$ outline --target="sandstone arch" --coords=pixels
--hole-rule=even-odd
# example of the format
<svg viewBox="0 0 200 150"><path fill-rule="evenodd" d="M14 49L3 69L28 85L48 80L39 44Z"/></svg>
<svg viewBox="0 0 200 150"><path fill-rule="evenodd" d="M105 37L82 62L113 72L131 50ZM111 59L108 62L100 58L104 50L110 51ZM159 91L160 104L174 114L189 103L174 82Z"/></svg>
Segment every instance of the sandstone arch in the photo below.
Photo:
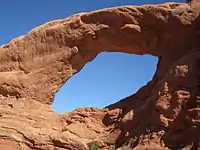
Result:
<svg viewBox="0 0 200 150"><path fill-rule="evenodd" d="M15 89L9 95L17 94L19 98L26 96L35 99L42 99L42 103L50 103L49 99L53 100L53 96L65 81L68 78L76 72L80 70L83 65L94 58L99 52L104 51L126 52L136 54L149 54L167 59L167 57L178 57L191 46L191 37L194 31L192 22L193 23L198 14L194 11L194 16L191 21L186 20L188 16L182 15L185 11L193 11L187 4L183 9L177 4L168 4L168 5L133 7L120 7L112 9L107 9L90 13L75 15L63 20L54 21L41 26L31 31L26 35L19 38L15 39L8 44L2 47L3 55L2 53L1 65L2 63L1 71L9 73L11 70L14 75L16 70L22 80L21 83L25 82L24 89L19 86L20 92ZM177 56L171 54L177 49L181 49L181 52L176 52ZM33 81L29 81L25 78L31 78ZM175 40L179 38L179 43ZM12 81L16 83L21 81ZM165 10L172 10L168 12ZM180 15L184 17L179 18ZM175 31L177 34L173 35Z"/></svg>
<svg viewBox="0 0 200 150"><path fill-rule="evenodd" d="M100 140L102 148L105 148L116 141L116 145L121 145L126 142L135 141L131 143L134 147L138 145L145 145L145 138L156 146L176 148L177 143L182 142L186 144L178 147L185 147L199 140L199 135L194 136L190 139L185 139L186 135L191 135L190 128L198 134L199 128L198 108L199 102L199 74L197 71L199 60L199 10L198 5L179 3L167 3L159 5L131 6L126 6L106 9L89 13L83 13L72 16L63 20L52 21L30 31L27 35L14 39L10 43L0 47L0 75L1 79L0 83L0 87L2 114L0 127L2 139L10 140L16 142L20 146L27 149L31 149L35 148L42 149L52 149L56 147L58 149L87 149L86 143L94 139ZM79 109L69 114L59 115L55 114L49 107L53 100L55 94L66 80L81 69L83 65L95 58L96 55L102 51L113 52L111 51L130 53L142 55L147 54L158 56L159 58L158 68L152 81L147 86L142 88L135 94L105 109L100 110L92 108L84 109ZM181 130L180 138L177 140L173 140L167 134L159 132L151 127L155 125L160 132L166 128L172 132L177 128ZM20 116L18 121L11 119L14 116ZM144 121L141 120L146 114L148 119ZM95 125L90 125L90 121L96 121ZM183 127L189 129L185 132L181 131ZM148 136L155 136L152 141ZM51 122L51 117L54 117L55 121ZM184 104L185 108L180 109ZM24 115L24 110L28 110ZM179 124L184 124L181 128ZM142 136L147 134L147 138ZM29 128L28 132L25 128ZM133 137L137 137L136 141ZM41 121L39 124L37 120ZM108 141L112 143L105 143Z"/></svg>

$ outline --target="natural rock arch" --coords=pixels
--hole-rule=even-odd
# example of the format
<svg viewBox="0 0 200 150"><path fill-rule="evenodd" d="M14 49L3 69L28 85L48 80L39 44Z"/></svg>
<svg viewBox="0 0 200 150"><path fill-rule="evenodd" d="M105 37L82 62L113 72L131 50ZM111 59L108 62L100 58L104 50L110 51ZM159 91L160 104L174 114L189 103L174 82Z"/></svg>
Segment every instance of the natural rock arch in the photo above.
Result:
<svg viewBox="0 0 200 150"><path fill-rule="evenodd" d="M198 71L199 55L199 6L194 3L187 4L181 3L169 3L158 5L132 6L126 6L106 9L89 13L84 13L75 15L68 18L47 23L31 31L27 35L14 39L10 43L0 47L0 61L1 65L0 72L0 88L2 113L1 117L8 114L8 118L14 116L20 116L18 121L2 119L1 130L0 134L3 139L10 140L24 148L31 149L35 148L42 149L64 148L69 149L87 149L86 143L90 142L93 139L99 139L102 148L108 148L108 145L113 144L120 146L125 143L133 147L143 145L149 142L160 148L166 147L175 148L185 147L194 144L199 140L199 135L195 135L199 130L198 108L199 90L199 75ZM60 115L55 114L49 107L53 100L55 94L66 80L81 69L83 65L95 58L97 54L104 51L111 52L122 52L142 55L148 54L160 57L156 73L152 81L146 86L142 88L135 94L123 100L104 109L100 110L92 108L84 109L79 109L71 113ZM175 129L180 129L181 134L174 133ZM180 138L173 141L173 134L174 134ZM189 140L184 138L193 135ZM55 121L51 122L51 117L54 117ZM153 141L148 136L154 136ZM31 130L27 131L23 128L28 128ZM38 121L39 119L41 123L33 123ZM31 119L27 121L28 115ZM28 111L23 115L24 110ZM183 128L188 128L183 132ZM93 121L93 125L89 124Z"/></svg>
<svg viewBox="0 0 200 150"><path fill-rule="evenodd" d="M192 38L194 33L194 24L195 20L198 15L188 4L167 3L169 4L154 6L155 5L137 6L131 6L106 9L90 13L75 15L63 20L52 21L41 26L31 31L26 35L16 39L12 40L9 44L2 46L1 62L2 66L0 71L3 73L1 78L5 78L5 72L14 76L14 80L10 84L12 90L7 90L8 94L13 96L30 98L41 100L42 103L52 103L54 95L68 78L81 69L85 63L92 60L96 55L102 51L108 51L123 52L135 54L148 54L160 57L160 65L161 63L161 59L167 70L166 61L171 62L187 51L192 47L193 42ZM6 93L6 87L0 94ZM187 16L189 13L194 15L191 17ZM16 79L17 74L21 77ZM156 76L157 76L163 73L157 73ZM11 77L9 77L9 82L11 82ZM172 54L176 51L176 55ZM29 78L33 79L30 82Z"/></svg>

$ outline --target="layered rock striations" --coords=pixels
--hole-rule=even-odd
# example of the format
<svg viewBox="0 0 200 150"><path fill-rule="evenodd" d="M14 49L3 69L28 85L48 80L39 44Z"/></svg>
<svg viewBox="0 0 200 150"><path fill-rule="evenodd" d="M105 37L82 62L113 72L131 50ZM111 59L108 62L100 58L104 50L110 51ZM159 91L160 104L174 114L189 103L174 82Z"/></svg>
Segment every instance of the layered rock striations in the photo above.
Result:
<svg viewBox="0 0 200 150"><path fill-rule="evenodd" d="M198 0L188 3L168 3L157 5L131 6L125 6L112 8L86 13L77 14L62 20L53 21L40 26L32 30L26 35L13 39L10 43L0 47L0 149L15 150L28 150L32 149L41 150L87 150L89 142L98 141L101 149L108 149L112 146L119 147L125 145L135 149L200 149L200 46L199 42L200 38L200 6ZM122 100L103 109L91 108L83 108L77 109L72 112L63 114L56 114L51 107L55 94L67 80L76 73L80 71L85 64L91 61L101 52L121 52L140 55L149 54L159 58L156 72L152 80L147 85L143 87L136 93Z"/></svg>

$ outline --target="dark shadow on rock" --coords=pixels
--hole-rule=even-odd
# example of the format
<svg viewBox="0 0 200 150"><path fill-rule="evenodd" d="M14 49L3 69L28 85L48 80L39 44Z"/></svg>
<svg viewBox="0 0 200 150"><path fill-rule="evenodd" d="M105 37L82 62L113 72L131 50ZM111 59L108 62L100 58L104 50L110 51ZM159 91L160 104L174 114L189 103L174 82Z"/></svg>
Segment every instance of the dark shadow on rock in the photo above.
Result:
<svg viewBox="0 0 200 150"><path fill-rule="evenodd" d="M151 91L149 88L152 84L150 81L148 84L149 86L142 87L137 93L126 98L114 104L107 107L109 111L117 109L121 109L121 113L117 116L117 118L115 122L108 114L104 117L103 121L104 125L109 126L114 125L115 127L112 131L119 129L121 132L116 141L115 146L116 148L124 145L130 145L128 146L133 147L137 146L138 142L138 137L145 132L146 127L148 124L148 117L146 118L142 118L148 116L148 109L151 104L148 104L147 108L144 109L142 108L147 98ZM130 115L128 116L127 117L128 121L127 119L126 121L126 115ZM142 94L142 93L146 93L147 94ZM154 101L150 102L151 103ZM133 118L131 119L128 118Z"/></svg>
<svg viewBox="0 0 200 150"><path fill-rule="evenodd" d="M200 126L199 122L195 122L195 118L197 121L199 117L200 119L200 102L197 98L199 94L200 96L200 89L198 86L196 90L194 93L194 88L191 92L191 97L187 102L182 105L182 108L179 114L173 122L173 123L165 133L162 138L166 146L171 149L180 149L185 147L189 145L192 145L193 149L196 148L200 148L198 143L200 142Z"/></svg>

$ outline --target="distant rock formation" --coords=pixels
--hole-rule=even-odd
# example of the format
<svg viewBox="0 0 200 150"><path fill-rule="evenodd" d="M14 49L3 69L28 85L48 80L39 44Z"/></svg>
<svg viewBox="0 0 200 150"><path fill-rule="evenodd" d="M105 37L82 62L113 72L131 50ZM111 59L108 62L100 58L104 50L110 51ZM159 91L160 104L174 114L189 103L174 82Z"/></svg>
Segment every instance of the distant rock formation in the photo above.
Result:
<svg viewBox="0 0 200 150"><path fill-rule="evenodd" d="M157 5L131 6L125 6L105 9L88 13L83 13L77 14L62 20L52 21L34 29L26 35L13 39L10 43L0 47L0 149L15 150L88 150L88 143L94 141L98 141L101 150L106 150L113 145L117 148L125 145L138 150L147 149L151 150L160 149L195 149L200 148L200 45L200 6L196 2L189 3L168 3ZM103 109L89 108L81 108L65 114L56 114L51 107L55 94L68 79L80 70L88 62L93 60L97 54L104 51L109 52L121 52L140 55L149 54L159 58L157 69L152 81L142 88L136 93L122 100Z"/></svg>

